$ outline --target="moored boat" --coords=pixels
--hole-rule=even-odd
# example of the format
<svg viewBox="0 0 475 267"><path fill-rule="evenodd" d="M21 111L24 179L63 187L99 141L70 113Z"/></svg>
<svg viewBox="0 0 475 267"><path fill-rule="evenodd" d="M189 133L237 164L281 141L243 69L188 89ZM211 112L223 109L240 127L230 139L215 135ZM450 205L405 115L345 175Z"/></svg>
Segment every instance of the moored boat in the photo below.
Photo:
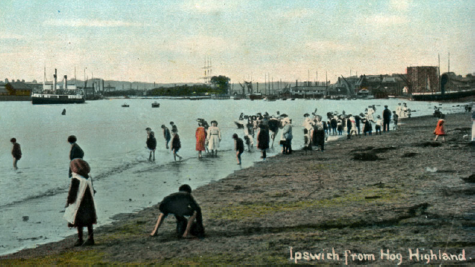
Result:
<svg viewBox="0 0 475 267"><path fill-rule="evenodd" d="M32 102L32 104L80 104L85 102L85 99L83 95L68 95L46 94L32 94L31 98Z"/></svg>

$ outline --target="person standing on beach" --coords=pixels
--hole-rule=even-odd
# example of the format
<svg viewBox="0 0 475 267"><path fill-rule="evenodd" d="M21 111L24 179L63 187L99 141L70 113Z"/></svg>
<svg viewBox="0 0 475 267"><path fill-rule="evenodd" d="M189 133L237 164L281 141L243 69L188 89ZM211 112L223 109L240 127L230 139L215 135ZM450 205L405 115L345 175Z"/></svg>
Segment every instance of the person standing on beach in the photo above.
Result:
<svg viewBox="0 0 475 267"><path fill-rule="evenodd" d="M407 118L409 117L409 113L410 113L406 103L403 103L402 111L401 115L402 113L402 118Z"/></svg>
<svg viewBox="0 0 475 267"><path fill-rule="evenodd" d="M435 141L437 141L438 137L441 136L442 136L442 141L445 142L446 130L444 124L445 120L443 119L439 119L435 130L434 129L434 133L436 136L434 140Z"/></svg>
<svg viewBox="0 0 475 267"><path fill-rule="evenodd" d="M391 118L391 111L389 110L387 105L385 105L384 108L385 108L382 115L383 115L383 132L389 132L390 127L389 126Z"/></svg>
<svg viewBox="0 0 475 267"><path fill-rule="evenodd" d="M346 116L346 122L347 134L347 138L350 139L350 135L352 127L352 124L350 118L351 113L350 115Z"/></svg>
<svg viewBox="0 0 475 267"><path fill-rule="evenodd" d="M393 117L394 127L393 127L395 131L397 129L398 121L399 116L398 115L395 110L394 112L393 110Z"/></svg>
<svg viewBox="0 0 475 267"><path fill-rule="evenodd" d="M396 112L397 116L402 118L402 108L401 103L398 103L398 105L396 109Z"/></svg>
<svg viewBox="0 0 475 267"><path fill-rule="evenodd" d="M252 129L252 123L251 123L248 118L248 122L244 124L243 131L244 135L244 139L246 144L248 148L248 151L251 152L251 148L252 148L254 144L253 137L250 133L249 129Z"/></svg>
<svg viewBox="0 0 475 267"><path fill-rule="evenodd" d="M266 158L266 151L269 147L269 139L270 141L269 134L268 126L263 123L261 123L260 125L259 123L259 128L257 136L257 148L261 149L262 155L261 157L264 161Z"/></svg>
<svg viewBox="0 0 475 267"><path fill-rule="evenodd" d="M179 136L177 132L172 132L172 137L173 135L171 142L171 149L173 152L175 162L177 156L181 161L182 157L177 154L177 153L181 147L181 144Z"/></svg>
<svg viewBox="0 0 475 267"><path fill-rule="evenodd" d="M367 134L372 135L372 125L370 121L366 118L362 121L364 125L363 132L363 133L366 137Z"/></svg>
<svg viewBox="0 0 475 267"><path fill-rule="evenodd" d="M13 166L14 170L18 170L17 163L20 159L21 159L22 155L20 144L16 142L16 138L11 138L10 142L13 144L12 152L13 162Z"/></svg>
<svg viewBox="0 0 475 267"><path fill-rule="evenodd" d="M380 116L378 114L375 127L376 136L379 132L380 136L382 134L381 130L382 124L383 124Z"/></svg>
<svg viewBox="0 0 475 267"><path fill-rule="evenodd" d="M150 152L149 153L149 161L155 161L155 153L157 142L156 143L156 139L154 136L154 132L150 129L152 128L147 127L146 129L147 133L147 137L146 144ZM152 153L153 155L153 160L152 157Z"/></svg>
<svg viewBox="0 0 475 267"><path fill-rule="evenodd" d="M353 114L349 114L349 119L348 119L351 125L349 128L350 128L350 133L349 131L348 139L351 139L352 134L353 135L357 135L356 126L356 121L354 116L351 115Z"/></svg>
<svg viewBox="0 0 475 267"><path fill-rule="evenodd" d="M93 233L93 224L97 224L97 218L94 197L94 189L92 183L92 177L89 176L90 170L89 164L85 161L81 159L73 159L70 164L70 168L72 172L71 184L69 189L64 217L68 223L68 227L77 227L78 239L73 246L90 246L95 244ZM87 227L88 231L88 238L84 243L83 238L83 227Z"/></svg>
<svg viewBox="0 0 475 267"><path fill-rule="evenodd" d="M81 148L76 142L77 142L77 138L73 135L70 135L67 140L71 145L71 147L69 157L71 161L77 158L83 159L84 155L84 151ZM71 178L72 176L71 168L69 168L69 176L67 177Z"/></svg>
<svg viewBox="0 0 475 267"><path fill-rule="evenodd" d="M236 153L236 157L237 159L238 165L241 165L241 156L244 151L244 144L242 139L238 137L238 135L237 134L233 134L232 139L233 137L234 141L235 145L234 145Z"/></svg>
<svg viewBox="0 0 475 267"><path fill-rule="evenodd" d="M331 125L332 133L331 135L337 135L337 128L338 124L337 121L338 117L336 115L332 117L330 121Z"/></svg>
<svg viewBox="0 0 475 267"><path fill-rule="evenodd" d="M361 112L360 115L356 115L355 118L355 123L357 130L357 135L360 135L361 133L361 126L360 128L362 117L364 117L364 116Z"/></svg>
<svg viewBox="0 0 475 267"><path fill-rule="evenodd" d="M150 235L151 237L156 236L159 228L163 223L164 219L170 214L174 215L177 221L177 225L176 229L177 237L187 238L189 234L199 237L204 237L205 233L202 221L202 216L201 209L191 194L192 191L189 185L186 184L179 187L179 191L164 198L161 202L159 206L160 213L154 228ZM188 220L184 216L191 216Z"/></svg>
<svg viewBox="0 0 475 267"><path fill-rule="evenodd" d="M306 128L303 129L304 137L304 145L303 149L305 152L306 155L307 153L307 151L311 151L312 150L311 137L308 129Z"/></svg>
<svg viewBox="0 0 475 267"><path fill-rule="evenodd" d="M218 125L217 121L213 120L212 122L211 120L211 127L208 128L208 148L210 152L211 150L212 155L217 156L218 148L219 148L219 144L221 140L221 134L220 129L216 126Z"/></svg>
<svg viewBox="0 0 475 267"><path fill-rule="evenodd" d="M325 135L324 126L321 117L317 117L317 121L314 126L314 133L313 131L314 138L313 136L314 144L312 145L316 146L320 146L320 150L323 152L324 151Z"/></svg>
<svg viewBox="0 0 475 267"><path fill-rule="evenodd" d="M291 145L293 137L292 133L292 129L291 120L287 117L283 120L285 121L285 125L282 131L283 131L283 136L285 139L285 145L286 151L285 149L285 154L291 154L292 152L292 147Z"/></svg>
<svg viewBox="0 0 475 267"><path fill-rule="evenodd" d="M341 118L338 118L337 123L337 127L338 135L342 135L343 131L343 122Z"/></svg>
<svg viewBox="0 0 475 267"><path fill-rule="evenodd" d="M200 121L198 124L198 129L197 127L195 135L196 141L196 149L198 152L198 157L201 158L202 158L202 151L205 151L206 133L205 128L204 128L202 123Z"/></svg>
<svg viewBox="0 0 475 267"><path fill-rule="evenodd" d="M168 145L170 141L171 137L170 130L164 125L162 125L161 128L163 129L163 133L166 143L166 149L169 149L169 146Z"/></svg>

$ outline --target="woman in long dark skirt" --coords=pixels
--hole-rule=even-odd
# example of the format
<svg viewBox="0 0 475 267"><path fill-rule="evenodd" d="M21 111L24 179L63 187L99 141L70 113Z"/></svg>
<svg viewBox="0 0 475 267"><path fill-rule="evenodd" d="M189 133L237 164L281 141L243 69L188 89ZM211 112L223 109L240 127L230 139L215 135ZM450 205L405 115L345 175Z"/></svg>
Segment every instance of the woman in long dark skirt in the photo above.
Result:
<svg viewBox="0 0 475 267"><path fill-rule="evenodd" d="M92 183L92 177L89 176L90 168L87 162L81 159L75 159L71 161L70 166L72 173L70 189L69 190L64 218L68 221L68 227L77 227L78 239L74 245L75 246L89 246L94 245L93 227L92 225L97 223L96 210L94 200L94 191ZM88 238L84 243L83 238L83 227L87 227L88 231Z"/></svg>
<svg viewBox="0 0 475 267"><path fill-rule="evenodd" d="M261 123L259 126L259 131L257 135L257 146L262 152L262 157L260 158L266 159L266 151L269 147L270 136L269 135L269 130L267 126L267 125Z"/></svg>

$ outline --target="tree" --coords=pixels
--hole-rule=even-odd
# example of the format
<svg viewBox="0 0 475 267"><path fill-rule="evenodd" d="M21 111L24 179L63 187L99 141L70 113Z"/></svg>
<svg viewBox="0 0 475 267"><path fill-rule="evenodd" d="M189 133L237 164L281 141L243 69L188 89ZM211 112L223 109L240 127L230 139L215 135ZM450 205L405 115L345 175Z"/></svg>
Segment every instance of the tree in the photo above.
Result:
<svg viewBox="0 0 475 267"><path fill-rule="evenodd" d="M220 76L215 76L211 77L211 81L210 79L211 84L215 86L221 94L228 94L228 93L230 78L227 77L222 75L218 75Z"/></svg>

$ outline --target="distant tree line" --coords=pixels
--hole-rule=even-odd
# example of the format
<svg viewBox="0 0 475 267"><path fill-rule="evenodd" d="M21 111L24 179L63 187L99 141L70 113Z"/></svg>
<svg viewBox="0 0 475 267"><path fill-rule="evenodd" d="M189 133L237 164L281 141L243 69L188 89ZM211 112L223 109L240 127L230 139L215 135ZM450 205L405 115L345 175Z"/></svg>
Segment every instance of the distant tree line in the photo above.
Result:
<svg viewBox="0 0 475 267"><path fill-rule="evenodd" d="M229 84L230 78L221 75L219 76L213 76L210 81L211 85L204 84L202 85L194 85L192 86L184 85L172 87L161 87L148 90L147 95L152 96L200 96L213 94L217 95L228 94L229 88Z"/></svg>
<svg viewBox="0 0 475 267"><path fill-rule="evenodd" d="M121 90L107 91L103 92L103 95L106 96L122 96L139 95L143 95L143 91L141 91L133 89L128 89L130 90Z"/></svg>

